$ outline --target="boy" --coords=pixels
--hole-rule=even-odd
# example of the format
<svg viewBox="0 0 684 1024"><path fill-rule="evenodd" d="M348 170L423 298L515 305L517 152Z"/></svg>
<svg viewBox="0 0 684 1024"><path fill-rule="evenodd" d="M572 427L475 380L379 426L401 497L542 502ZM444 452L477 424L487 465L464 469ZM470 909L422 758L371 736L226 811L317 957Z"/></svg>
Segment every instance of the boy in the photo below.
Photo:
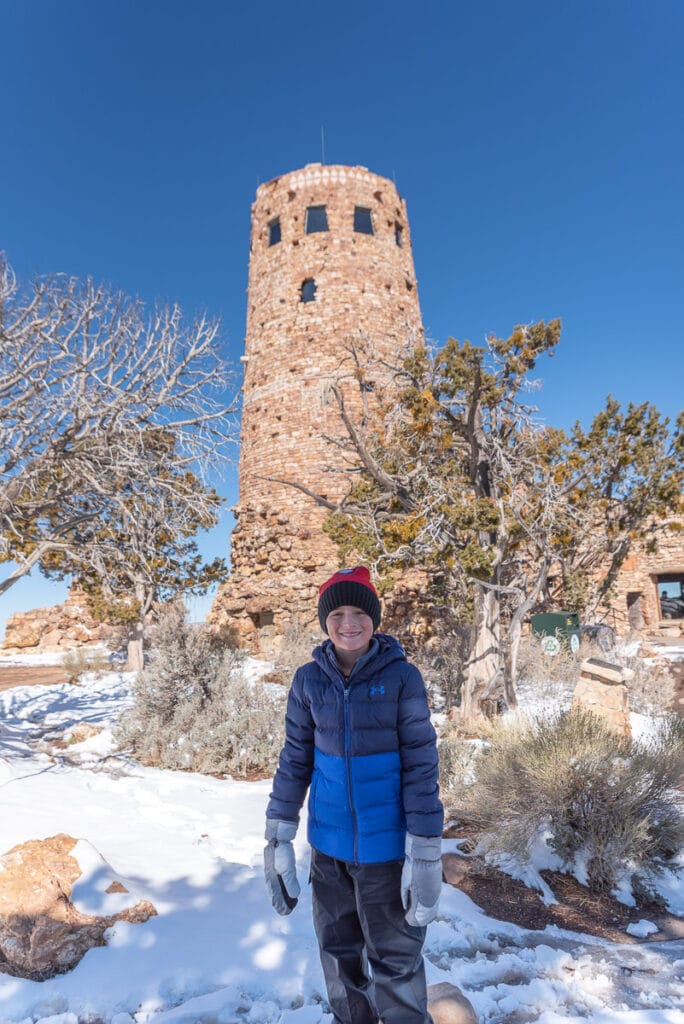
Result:
<svg viewBox="0 0 684 1024"><path fill-rule="evenodd" d="M318 617L329 638L313 652L314 660L296 671L288 699L285 741L266 814L265 879L275 909L281 914L291 913L300 892L292 843L307 789L313 914L330 1006L337 1024L430 1024L422 949L427 925L436 916L441 885L441 838L444 813L439 799L436 736L431 724L423 680L394 638L377 632L381 616L380 603L367 568L361 566L336 572L319 590Z"/></svg>

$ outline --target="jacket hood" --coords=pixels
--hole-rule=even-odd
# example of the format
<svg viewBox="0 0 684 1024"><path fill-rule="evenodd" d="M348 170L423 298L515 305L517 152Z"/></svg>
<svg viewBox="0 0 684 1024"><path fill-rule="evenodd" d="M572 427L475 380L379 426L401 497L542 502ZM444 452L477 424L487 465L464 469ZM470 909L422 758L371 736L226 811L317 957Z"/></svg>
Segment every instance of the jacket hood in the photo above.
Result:
<svg viewBox="0 0 684 1024"><path fill-rule="evenodd" d="M401 645L395 637L382 633L374 633L371 641L371 645L368 653L360 658L353 670L354 682L363 678L370 673L374 673L395 661L407 661L406 655ZM313 661L332 679L338 679L340 674L335 657L334 646L331 640L327 639L312 652Z"/></svg>

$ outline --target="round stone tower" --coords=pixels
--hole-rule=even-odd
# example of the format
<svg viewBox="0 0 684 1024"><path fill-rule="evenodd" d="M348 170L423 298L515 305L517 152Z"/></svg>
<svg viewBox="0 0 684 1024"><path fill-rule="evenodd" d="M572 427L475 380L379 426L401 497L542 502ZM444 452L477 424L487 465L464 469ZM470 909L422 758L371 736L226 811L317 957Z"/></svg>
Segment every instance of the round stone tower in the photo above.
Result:
<svg viewBox="0 0 684 1024"><path fill-rule="evenodd" d="M392 182L363 168L312 164L259 186L252 212L239 477L239 497L231 546L231 576L216 598L210 618L215 625L233 625L242 643L267 654L294 620L315 620L316 585L337 567L336 549L321 529L326 512L304 492L279 481L292 481L333 501L344 494L347 484L341 452L325 438L343 430L330 395L330 385L344 373L348 342L363 338L382 356L397 352L409 338L422 342L422 328L406 207Z"/></svg>

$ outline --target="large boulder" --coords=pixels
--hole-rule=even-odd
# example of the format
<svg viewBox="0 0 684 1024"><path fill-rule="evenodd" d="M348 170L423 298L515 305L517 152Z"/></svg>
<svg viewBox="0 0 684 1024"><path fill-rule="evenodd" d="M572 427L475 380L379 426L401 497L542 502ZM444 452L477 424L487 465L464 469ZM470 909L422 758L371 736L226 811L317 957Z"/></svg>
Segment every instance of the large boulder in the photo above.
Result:
<svg viewBox="0 0 684 1024"><path fill-rule="evenodd" d="M478 1024L478 1018L472 1005L459 988L448 982L428 986L428 1009L435 1024Z"/></svg>
<svg viewBox="0 0 684 1024"><path fill-rule="evenodd" d="M106 945L105 933L117 920L140 923L157 914L154 906L146 900L138 900L91 845L67 835L62 834L39 840L32 840L15 847L0 858L0 972L34 980L44 980L72 969L90 948Z"/></svg>

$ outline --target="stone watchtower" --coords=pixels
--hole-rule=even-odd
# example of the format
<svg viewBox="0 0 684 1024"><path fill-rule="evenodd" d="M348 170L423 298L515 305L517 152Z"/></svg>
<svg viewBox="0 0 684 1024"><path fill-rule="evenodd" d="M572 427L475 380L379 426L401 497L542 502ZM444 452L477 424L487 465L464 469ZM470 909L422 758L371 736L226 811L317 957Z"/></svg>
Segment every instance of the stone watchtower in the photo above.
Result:
<svg viewBox="0 0 684 1024"><path fill-rule="evenodd" d="M259 186L252 210L247 322L239 478L239 504L234 510L237 522L232 535L231 576L217 596L210 617L212 624L236 627L241 643L267 654L295 618L314 622L317 584L338 566L335 548L321 529L326 512L303 492L273 480L287 479L336 501L346 490L345 476L328 470L344 468L340 452L323 437L343 430L330 395L330 385L341 373L346 343L356 338L367 339L379 354L393 354L411 337L422 340L422 328L406 208L393 183L362 168L313 164Z"/></svg>

